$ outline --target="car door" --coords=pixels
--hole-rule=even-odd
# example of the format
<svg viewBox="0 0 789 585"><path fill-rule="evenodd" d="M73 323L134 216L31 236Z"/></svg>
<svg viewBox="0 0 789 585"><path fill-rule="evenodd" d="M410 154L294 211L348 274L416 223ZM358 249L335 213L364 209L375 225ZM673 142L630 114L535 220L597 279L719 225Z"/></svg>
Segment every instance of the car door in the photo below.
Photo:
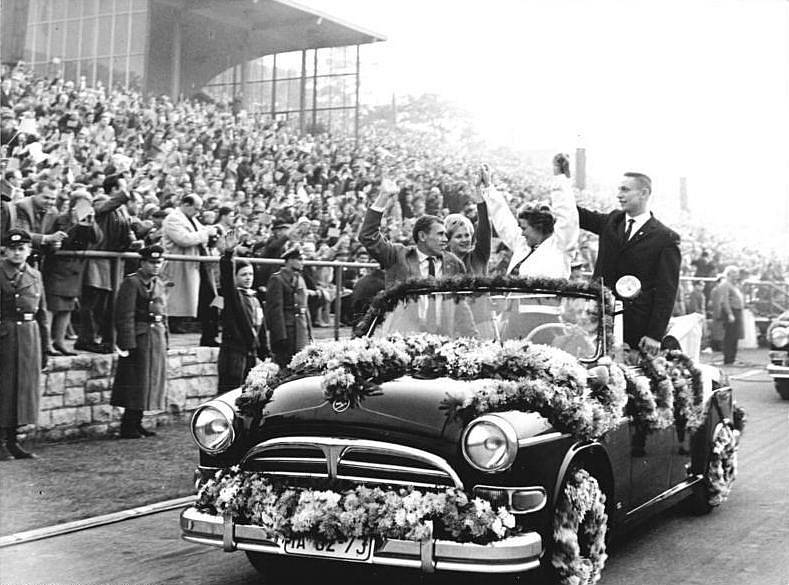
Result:
<svg viewBox="0 0 789 585"><path fill-rule="evenodd" d="M630 511L632 512L662 493L669 488L672 460L676 444L676 433L673 425L664 429L646 432L640 426L630 421L631 459L630 486Z"/></svg>

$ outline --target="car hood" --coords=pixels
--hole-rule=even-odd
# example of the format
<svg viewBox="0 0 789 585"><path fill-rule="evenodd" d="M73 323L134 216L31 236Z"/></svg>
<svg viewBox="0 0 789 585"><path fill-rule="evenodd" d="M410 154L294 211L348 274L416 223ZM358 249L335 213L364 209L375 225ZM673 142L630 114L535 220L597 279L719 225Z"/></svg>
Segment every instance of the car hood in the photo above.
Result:
<svg viewBox="0 0 789 585"><path fill-rule="evenodd" d="M287 382L276 389L271 402L266 406L263 427L285 425L301 432L330 432L339 434L382 437L415 436L458 442L465 426L447 407L450 401L457 403L472 397L475 388L490 382L485 380L463 381L448 378L420 379L407 376L381 384L379 392L364 399L359 407L350 408L338 401L331 403L324 396L320 376L311 376ZM503 413L515 426L519 439L526 438L552 430L550 424L538 413Z"/></svg>

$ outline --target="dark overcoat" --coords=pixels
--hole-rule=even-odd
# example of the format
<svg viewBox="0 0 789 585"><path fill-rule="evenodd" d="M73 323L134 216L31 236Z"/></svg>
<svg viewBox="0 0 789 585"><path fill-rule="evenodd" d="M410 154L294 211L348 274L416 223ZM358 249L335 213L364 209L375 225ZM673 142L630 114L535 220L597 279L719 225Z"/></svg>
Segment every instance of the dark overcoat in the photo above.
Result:
<svg viewBox="0 0 789 585"><path fill-rule="evenodd" d="M81 295L83 276L87 262L86 258L51 255L45 257L43 275L47 294L65 297L77 297ZM71 223L70 214L65 212L59 216L51 231L61 230L67 233L67 237L62 244L62 250L84 250L101 239L102 233L97 223L93 222L90 226Z"/></svg>
<svg viewBox="0 0 789 585"><path fill-rule="evenodd" d="M284 267L272 275L268 282L265 307L265 316L269 331L269 340L272 351L282 354L278 360L283 361L287 355L292 356L312 341L310 332L311 328L310 319L307 303L307 291L305 282L302 276L287 267ZM286 351L276 350L277 346L282 347L284 343L288 346Z"/></svg>
<svg viewBox="0 0 789 585"><path fill-rule="evenodd" d="M157 277L146 282L139 271L126 277L120 287L116 303L116 314L117 344L120 349L128 352L128 356L119 358L110 404L136 410L161 410L165 408L168 336L164 283Z"/></svg>
<svg viewBox="0 0 789 585"><path fill-rule="evenodd" d="M625 303L623 317L624 339L631 347L635 347L644 335L660 341L663 337L672 314L678 286L681 256L679 244L680 236L652 216L628 241L624 241L625 211L618 210L605 214L578 207L580 227L599 235L599 250L593 278L604 278L605 285L613 289L618 279L625 275L632 275L641 279L642 291L638 297Z"/></svg>
<svg viewBox="0 0 789 585"><path fill-rule="evenodd" d="M21 266L21 275L16 267L5 259L0 262L0 428L13 428L20 425L37 423L39 399L39 384L42 361L42 353L49 344L48 334L49 328L42 280L39 271L25 264Z"/></svg>

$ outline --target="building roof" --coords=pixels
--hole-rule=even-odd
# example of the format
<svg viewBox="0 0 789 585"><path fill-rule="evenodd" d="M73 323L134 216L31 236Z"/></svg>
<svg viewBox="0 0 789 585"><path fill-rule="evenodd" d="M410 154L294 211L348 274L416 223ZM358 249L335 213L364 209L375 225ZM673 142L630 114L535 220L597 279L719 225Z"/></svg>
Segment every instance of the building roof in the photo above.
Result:
<svg viewBox="0 0 789 585"><path fill-rule="evenodd" d="M348 23L290 0L153 0L158 9L154 14L168 21L177 20L182 28L181 44L183 59L182 70L183 90L187 92L196 91L216 75L235 64L267 55L302 50L359 45L386 40L384 36ZM154 21L152 34L164 33Z"/></svg>

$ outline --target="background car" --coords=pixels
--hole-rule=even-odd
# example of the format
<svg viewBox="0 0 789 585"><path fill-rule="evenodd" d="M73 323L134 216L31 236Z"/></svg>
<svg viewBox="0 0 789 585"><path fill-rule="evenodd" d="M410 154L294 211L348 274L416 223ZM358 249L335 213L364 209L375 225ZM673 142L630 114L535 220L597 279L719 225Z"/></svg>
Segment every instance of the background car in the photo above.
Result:
<svg viewBox="0 0 789 585"><path fill-rule="evenodd" d="M784 400L789 400L789 311L786 311L773 320L767 331L766 337L770 344L770 362L767 367L769 375L773 378L776 390Z"/></svg>

